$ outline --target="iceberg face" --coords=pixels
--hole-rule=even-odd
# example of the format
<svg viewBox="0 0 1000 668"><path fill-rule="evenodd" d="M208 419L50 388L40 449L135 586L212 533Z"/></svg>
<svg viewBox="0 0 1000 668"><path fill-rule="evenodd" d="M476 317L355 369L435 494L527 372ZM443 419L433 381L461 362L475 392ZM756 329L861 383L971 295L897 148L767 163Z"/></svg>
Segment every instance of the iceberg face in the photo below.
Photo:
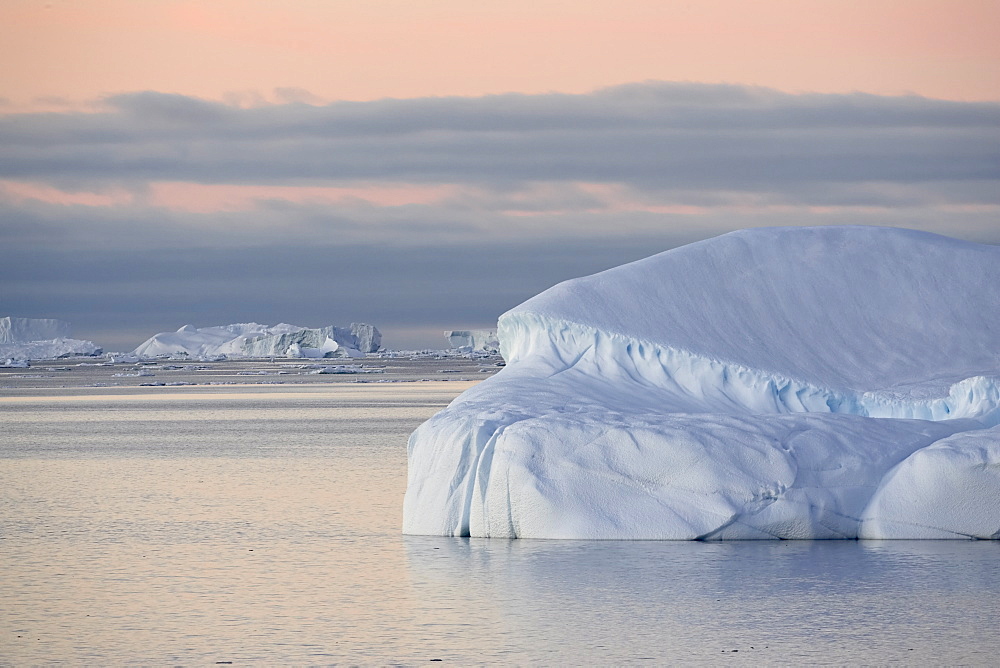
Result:
<svg viewBox="0 0 1000 668"><path fill-rule="evenodd" d="M448 342L449 348L468 351L478 351L494 353L499 351L500 344L496 332L492 330L452 330L443 332Z"/></svg>
<svg viewBox="0 0 1000 668"><path fill-rule="evenodd" d="M353 338L353 345L347 345L348 348L352 348L363 353L377 352L381 347L381 334L379 330L372 325L364 323L351 323L349 330L350 334Z"/></svg>
<svg viewBox="0 0 1000 668"><path fill-rule="evenodd" d="M199 328L189 325L182 326L175 332L165 332L154 335L135 349L132 354L140 358L148 358L162 356L178 356L207 357L240 354L244 341L300 329L292 325L280 324L273 327L256 323L239 323L229 325Z"/></svg>
<svg viewBox="0 0 1000 668"><path fill-rule="evenodd" d="M1000 377L1000 249L910 231L883 228L829 227L752 230L730 234L554 287L501 316L498 328L506 369L463 394L411 435L404 526L405 533L540 538L706 539L999 537L1000 527Z"/></svg>
<svg viewBox="0 0 1000 668"><path fill-rule="evenodd" d="M370 325L353 322L349 329L333 326L316 329L302 329L275 335L246 340L243 345L242 354L248 357L288 356L295 357L350 357L369 352L377 352L381 343L381 335L377 328ZM292 346L296 346L295 351L300 354L288 354ZM319 351L314 353L305 351Z"/></svg>
<svg viewBox="0 0 1000 668"><path fill-rule="evenodd" d="M272 326L255 323L241 323L203 328L186 325L176 331L156 334L134 350L132 354L140 358L186 356L201 358L228 357L292 357L296 358L353 357L377 350L381 342L381 333L371 325L355 323L349 328L330 326L317 329L310 329L284 323Z"/></svg>
<svg viewBox="0 0 1000 668"><path fill-rule="evenodd" d="M65 338L56 338L49 340L32 341L19 343L8 343L0 344L0 359L7 360L8 367L18 361L54 359L68 357L99 355L103 352L101 348L90 341Z"/></svg>
<svg viewBox="0 0 1000 668"><path fill-rule="evenodd" d="M102 353L102 349L90 341L69 338L71 327L70 323L61 320L8 317L2 317L0 321L0 358L6 360L5 366L12 366L30 360L56 359L61 357L98 355Z"/></svg>
<svg viewBox="0 0 1000 668"><path fill-rule="evenodd" d="M61 338L68 339L72 333L70 323L55 319L17 318L19 317L0 317L0 344L24 343Z"/></svg>

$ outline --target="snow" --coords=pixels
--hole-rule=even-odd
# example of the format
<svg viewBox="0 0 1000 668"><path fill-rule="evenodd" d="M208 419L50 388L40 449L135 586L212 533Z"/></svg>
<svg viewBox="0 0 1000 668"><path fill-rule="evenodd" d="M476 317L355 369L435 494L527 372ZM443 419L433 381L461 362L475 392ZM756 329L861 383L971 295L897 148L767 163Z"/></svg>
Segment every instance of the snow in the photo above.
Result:
<svg viewBox="0 0 1000 668"><path fill-rule="evenodd" d="M284 323L272 326L255 323L239 323L227 325L202 328L186 325L176 331L156 334L131 352L137 358L190 356L201 359L221 358L266 357L319 358L330 357L358 357L379 347L382 336L374 326L354 322L349 329L332 326L316 329L312 329Z"/></svg>
<svg viewBox="0 0 1000 668"><path fill-rule="evenodd" d="M450 331L445 331L444 335L448 342L450 349L456 349L465 352L477 351L490 352L495 352L499 350L499 342L495 330L452 330Z"/></svg>
<svg viewBox="0 0 1000 668"><path fill-rule="evenodd" d="M1000 538L1000 259L1000 249L907 230L858 227L750 229L679 248L631 264L555 286L501 316L497 330L507 367L468 391L411 435L403 527L405 533L507 537L632 539L881 538Z"/></svg>

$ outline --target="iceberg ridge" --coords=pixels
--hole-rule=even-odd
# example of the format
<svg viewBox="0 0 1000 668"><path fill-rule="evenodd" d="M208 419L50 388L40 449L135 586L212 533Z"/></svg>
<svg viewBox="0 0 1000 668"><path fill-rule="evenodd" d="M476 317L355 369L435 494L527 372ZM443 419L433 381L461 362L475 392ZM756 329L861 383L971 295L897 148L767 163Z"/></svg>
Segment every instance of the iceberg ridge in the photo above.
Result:
<svg viewBox="0 0 1000 668"><path fill-rule="evenodd" d="M662 408L670 412L703 412L707 410L752 414L813 412L850 414L867 417L933 420L972 418L992 427L1000 422L1000 377L977 376L961 379L951 384L941 383L919 386L919 396L901 391L859 391L833 389L734 363L713 359L684 350L637 339L524 311L501 316L498 327L504 345L501 355L511 364L523 359L558 360L552 371L558 373L577 367L579 372L598 375L608 380L623 379L655 392Z"/></svg>

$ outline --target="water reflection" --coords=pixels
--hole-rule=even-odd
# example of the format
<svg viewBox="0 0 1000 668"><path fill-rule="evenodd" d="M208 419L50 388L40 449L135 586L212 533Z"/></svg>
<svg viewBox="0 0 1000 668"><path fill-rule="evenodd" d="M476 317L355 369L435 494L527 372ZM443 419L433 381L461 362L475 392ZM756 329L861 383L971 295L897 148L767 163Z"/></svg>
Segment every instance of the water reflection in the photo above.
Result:
<svg viewBox="0 0 1000 668"><path fill-rule="evenodd" d="M442 607L453 616L486 607L499 619L497 658L524 656L560 662L627 662L650 658L660 661L717 661L724 652L752 662L874 663L940 661L982 663L994 660L1000 645L994 630L1000 618L999 544L992 542L914 541L842 542L742 542L738 543L519 541L409 537L405 540L414 598L425 602L425 616L434 617ZM463 601L457 613L454 601Z"/></svg>
<svg viewBox="0 0 1000 668"><path fill-rule="evenodd" d="M0 400L0 665L207 664L224 661L276 664L419 664L437 658L463 665L491 662L522 664L718 663L720 659L748 663L990 663L998 653L999 543L980 542L822 542L710 543L475 540L400 536L402 498L406 482L406 438L413 429L462 389L456 382L419 384L239 392L141 391Z"/></svg>

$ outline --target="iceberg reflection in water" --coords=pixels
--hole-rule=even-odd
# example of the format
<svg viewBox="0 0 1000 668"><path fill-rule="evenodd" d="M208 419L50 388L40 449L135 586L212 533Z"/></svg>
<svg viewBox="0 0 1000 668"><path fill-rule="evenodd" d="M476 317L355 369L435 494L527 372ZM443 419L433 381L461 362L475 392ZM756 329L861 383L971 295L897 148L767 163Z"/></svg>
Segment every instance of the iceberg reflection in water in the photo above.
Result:
<svg viewBox="0 0 1000 668"><path fill-rule="evenodd" d="M981 665L995 661L1000 644L996 631L1000 582L995 576L1000 544L986 541L743 541L735 542L506 540L409 536L404 539L416 599L423 602L425 619L435 622L434 632L458 643L453 658L469 657L466 645L480 645L483 660L613 664L639 660L715 662L726 652L753 663L911 664L945 663ZM489 638L481 638L483 623L492 628Z"/></svg>

